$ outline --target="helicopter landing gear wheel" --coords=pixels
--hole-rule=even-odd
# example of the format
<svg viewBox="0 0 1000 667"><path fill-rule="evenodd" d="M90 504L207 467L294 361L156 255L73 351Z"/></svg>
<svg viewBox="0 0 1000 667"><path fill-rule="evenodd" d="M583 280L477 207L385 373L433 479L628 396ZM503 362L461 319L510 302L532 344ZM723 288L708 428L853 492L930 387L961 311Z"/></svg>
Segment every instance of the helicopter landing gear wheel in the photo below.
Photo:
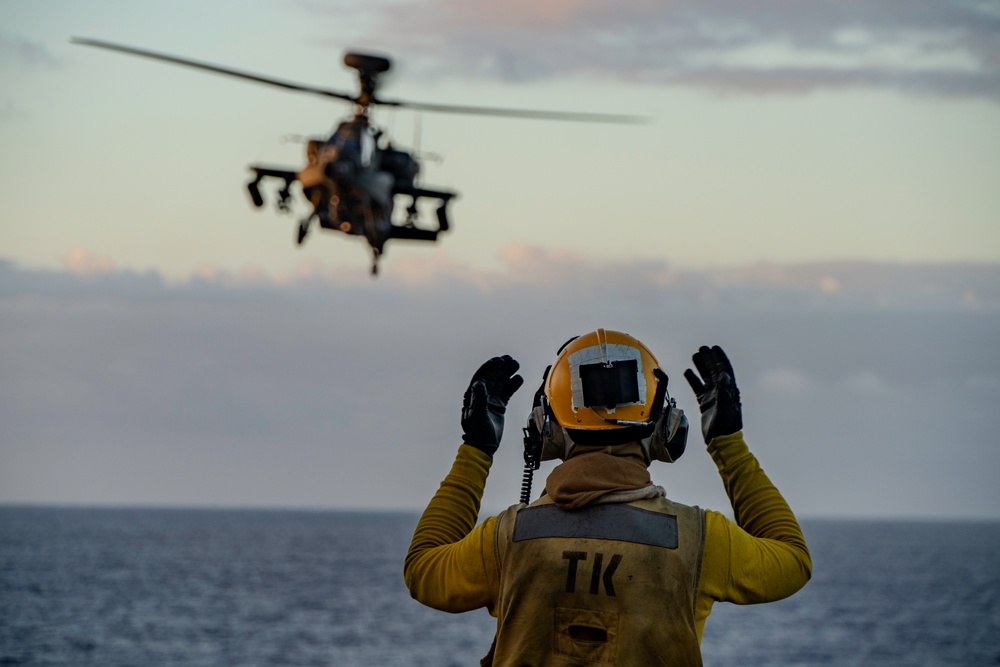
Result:
<svg viewBox="0 0 1000 667"><path fill-rule="evenodd" d="M369 199L364 205L364 222L365 236L371 248L373 258L371 272L372 277L377 276L378 272L378 262L385 250L384 245L389 236L380 229L376 220L376 214Z"/></svg>

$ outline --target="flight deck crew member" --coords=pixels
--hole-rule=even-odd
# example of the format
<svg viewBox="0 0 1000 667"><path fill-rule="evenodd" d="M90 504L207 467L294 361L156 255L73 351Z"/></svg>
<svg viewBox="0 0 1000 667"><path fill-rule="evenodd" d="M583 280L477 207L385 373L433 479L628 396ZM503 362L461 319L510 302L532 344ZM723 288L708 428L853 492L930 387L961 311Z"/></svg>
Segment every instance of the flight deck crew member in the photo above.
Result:
<svg viewBox="0 0 1000 667"><path fill-rule="evenodd" d="M667 377L646 345L627 334L600 329L571 340L561 349L538 390L525 433L525 448L539 453L542 460L562 459L549 475L541 497L529 505L519 504L476 525L486 478L502 436L507 401L522 384L517 362L508 356L492 358L476 372L464 397L462 414L463 440L452 468L420 518L405 560L404 577L412 596L425 605L454 613L484 607L497 618L496 637L483 665L701 665L700 642L706 618L716 600L747 604L778 600L797 592L811 577L811 559L799 526L787 503L763 471L743 440L740 396L729 360L719 347L700 347L685 375L699 402L702 432L732 505L735 522L715 512L668 500L662 487L652 484L647 468L653 459L672 463L684 452L688 421L666 393Z"/></svg>

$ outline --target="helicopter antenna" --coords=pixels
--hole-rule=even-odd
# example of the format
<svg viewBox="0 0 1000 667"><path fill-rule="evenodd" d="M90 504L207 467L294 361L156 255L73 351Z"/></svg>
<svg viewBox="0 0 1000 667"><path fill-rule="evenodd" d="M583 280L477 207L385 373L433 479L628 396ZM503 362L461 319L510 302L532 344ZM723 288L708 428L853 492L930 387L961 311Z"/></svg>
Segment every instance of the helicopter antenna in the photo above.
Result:
<svg viewBox="0 0 1000 667"><path fill-rule="evenodd" d="M414 116L414 151L419 154L422 140L422 115L418 110Z"/></svg>

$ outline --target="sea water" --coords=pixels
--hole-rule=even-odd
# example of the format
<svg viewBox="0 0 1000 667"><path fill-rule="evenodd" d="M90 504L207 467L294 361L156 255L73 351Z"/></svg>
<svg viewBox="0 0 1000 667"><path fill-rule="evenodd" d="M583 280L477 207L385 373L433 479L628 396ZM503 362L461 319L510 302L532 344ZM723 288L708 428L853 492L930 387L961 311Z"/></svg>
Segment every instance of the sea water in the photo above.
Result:
<svg viewBox="0 0 1000 667"><path fill-rule="evenodd" d="M281 511L0 507L0 665L201 666L295 666L476 665L491 643L495 624L485 611L447 615L412 601L402 582L402 562L417 516L412 514ZM801 592L783 602L743 607L718 603L707 623L702 647L706 665L915 665L1000 665L1000 523L805 521L803 527L814 558L814 578Z"/></svg>

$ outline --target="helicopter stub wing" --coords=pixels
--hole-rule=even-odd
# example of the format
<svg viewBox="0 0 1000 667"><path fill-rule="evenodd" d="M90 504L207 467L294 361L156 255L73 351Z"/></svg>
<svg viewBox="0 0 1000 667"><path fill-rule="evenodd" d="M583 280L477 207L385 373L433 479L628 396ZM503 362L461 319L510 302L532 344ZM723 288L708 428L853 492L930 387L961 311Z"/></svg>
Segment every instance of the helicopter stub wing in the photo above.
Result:
<svg viewBox="0 0 1000 667"><path fill-rule="evenodd" d="M289 183L297 179L297 172L291 170L269 167L265 167L254 165L252 165L248 168L255 173L259 178L266 177L271 177L284 179Z"/></svg>
<svg viewBox="0 0 1000 667"><path fill-rule="evenodd" d="M282 169L252 165L248 168L254 172L254 178L246 185L254 206L259 208L264 205L263 197L259 188L259 184L262 178L269 177L284 180L284 186L279 192L278 208L283 211L287 210L290 197L289 187L298 177L298 172Z"/></svg>

